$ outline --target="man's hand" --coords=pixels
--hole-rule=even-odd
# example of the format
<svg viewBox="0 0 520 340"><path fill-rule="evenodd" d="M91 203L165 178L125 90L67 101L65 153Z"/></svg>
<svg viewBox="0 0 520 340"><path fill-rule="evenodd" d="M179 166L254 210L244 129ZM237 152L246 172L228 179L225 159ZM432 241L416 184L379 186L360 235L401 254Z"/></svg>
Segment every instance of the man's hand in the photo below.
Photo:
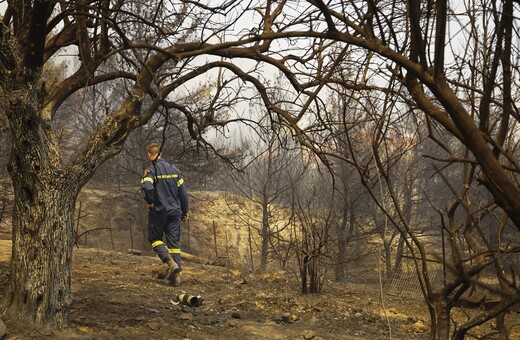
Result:
<svg viewBox="0 0 520 340"><path fill-rule="evenodd" d="M181 215L181 221L185 221L189 219L189 212L182 212Z"/></svg>
<svg viewBox="0 0 520 340"><path fill-rule="evenodd" d="M153 203L149 203L148 205L147 203L147 208L148 212L152 211L154 207L154 204Z"/></svg>

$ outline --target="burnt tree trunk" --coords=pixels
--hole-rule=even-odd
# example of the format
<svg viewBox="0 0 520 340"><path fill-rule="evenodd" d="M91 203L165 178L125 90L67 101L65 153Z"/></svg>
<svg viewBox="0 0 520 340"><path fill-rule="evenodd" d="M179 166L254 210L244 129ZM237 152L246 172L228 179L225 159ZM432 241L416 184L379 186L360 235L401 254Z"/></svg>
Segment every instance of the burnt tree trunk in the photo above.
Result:
<svg viewBox="0 0 520 340"><path fill-rule="evenodd" d="M71 181L60 167L61 162L56 144L44 123L39 116L36 86L38 77L28 78L20 75L9 82L4 82L4 91L10 91L9 100L3 109L9 119L12 138L11 158L8 168L12 181L15 196L13 214L13 239L11 267L7 292L3 301L6 305L8 314L18 319L32 323L62 326L66 324L71 301L70 280L70 270L73 241L74 213L74 204L80 188L79 181Z"/></svg>
<svg viewBox="0 0 520 340"><path fill-rule="evenodd" d="M307 282L309 271L309 257L310 256L306 255L303 258L303 263L301 271L301 290L303 294L307 294L309 291L308 283Z"/></svg>
<svg viewBox="0 0 520 340"><path fill-rule="evenodd" d="M60 327L66 324L71 301L70 278L70 273L73 239L73 217L75 197L75 193L69 189L64 192L61 187L53 183L47 185L44 180L36 185L15 183L15 208L13 216L13 243L10 275L7 299L9 314L17 319L39 324L48 324ZM12 175L14 183L24 179L24 175Z"/></svg>
<svg viewBox="0 0 520 340"><path fill-rule="evenodd" d="M139 72L133 86L116 111L108 114L70 162L64 166L61 158L59 145L52 130L52 120L63 102L69 99L74 92L89 84L98 66L105 62L109 51L108 46L94 46L91 52L87 32L83 31L80 39L85 58L74 74L63 80L48 92L41 80L41 73L47 61L45 55L45 44L51 31L46 25L56 3L51 1L36 1L23 4L27 11L13 11L14 30L0 23L0 110L7 116L11 138L11 157L8 169L11 177L15 194L13 216L13 249L8 287L0 303L0 309L20 321L58 327L66 326L71 302L70 271L72 254L75 200L79 192L103 162L119 153L130 132L146 123L155 113L163 98L157 95L146 110L142 111L142 101L155 79L155 72L172 57L167 47L166 53L158 52L150 56ZM13 3L13 9L19 8L20 4ZM82 9L78 18L85 14Z"/></svg>
<svg viewBox="0 0 520 340"><path fill-rule="evenodd" d="M430 310L432 325L430 335L430 339L435 340L441 340L450 339L450 325L451 307L450 303L444 295L440 294L434 298L431 305L434 306Z"/></svg>
<svg viewBox="0 0 520 340"><path fill-rule="evenodd" d="M119 113L131 112L133 101L121 106L121 110L108 118L105 122L94 134L81 154L64 168L58 145L48 124L41 116L38 106L38 94L36 90L39 77L27 77L19 73L8 80L2 79L2 90L11 94L6 102L0 103L9 120L12 144L10 164L8 168L12 181L15 196L13 214L13 243L10 273L8 287L1 301L2 309L9 315L19 320L61 328L67 324L71 301L70 274L73 241L75 201L79 192L102 162L118 153L121 145L135 125L130 126Z"/></svg>
<svg viewBox="0 0 520 340"><path fill-rule="evenodd" d="M321 292L322 287L321 283L320 266L318 259L315 257L311 257L309 265L310 281L309 288L308 292L317 294Z"/></svg>

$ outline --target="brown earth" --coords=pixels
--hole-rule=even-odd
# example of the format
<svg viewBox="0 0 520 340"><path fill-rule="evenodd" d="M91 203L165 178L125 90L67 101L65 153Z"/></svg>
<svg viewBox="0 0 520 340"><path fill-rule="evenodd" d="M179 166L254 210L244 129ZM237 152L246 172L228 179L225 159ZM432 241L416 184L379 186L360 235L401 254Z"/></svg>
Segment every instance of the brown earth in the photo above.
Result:
<svg viewBox="0 0 520 340"><path fill-rule="evenodd" d="M385 296L385 310L381 305L375 291L365 285L327 283L324 294L301 294L294 275L282 272L243 277L240 272L221 267L184 262L183 282L180 287L171 287L160 277L165 269L156 257L129 255L125 253L90 248L74 249L72 272L73 302L70 317L70 327L62 331L31 327L3 317L8 330L7 339L284 339L407 339L427 337L426 316L420 302ZM7 256L10 241L0 241L0 293L5 289L8 265ZM203 304L197 308L176 303L176 296L184 294L203 297Z"/></svg>
<svg viewBox="0 0 520 340"><path fill-rule="evenodd" d="M184 261L183 282L180 287L172 287L162 278L165 268L156 257L152 256L143 232L142 202L131 190L118 194L84 190L81 209L76 208L83 216L78 224L78 235L105 223L112 228L88 233L88 240L81 236L78 246L74 248L71 279L73 299L70 316L70 326L63 330L44 329L23 324L9 318L0 311L0 317L7 326L7 339L428 339L429 319L425 303L421 299L385 294L379 283L377 257L367 257L349 266L347 282L336 282L325 280L323 294L301 294L297 275L293 272L274 271L264 274L252 273L248 238L249 230L238 217L241 209L254 210L245 203L234 200L225 200L225 193L190 192L192 212L188 225L183 225L183 248L205 258L214 259L217 253L225 255L225 267L199 264L195 262ZM10 232L5 226L0 229L0 296L4 294L7 281L11 246ZM473 330L468 338L496 338L494 322L489 322ZM505 320L512 329L511 339L520 338L520 314L510 313ZM175 302L180 294L203 297L203 304L196 308ZM460 324L479 311L473 309L456 309L452 315ZM127 254L128 247L142 250L142 256ZM259 260L256 243L253 258L257 266Z"/></svg>

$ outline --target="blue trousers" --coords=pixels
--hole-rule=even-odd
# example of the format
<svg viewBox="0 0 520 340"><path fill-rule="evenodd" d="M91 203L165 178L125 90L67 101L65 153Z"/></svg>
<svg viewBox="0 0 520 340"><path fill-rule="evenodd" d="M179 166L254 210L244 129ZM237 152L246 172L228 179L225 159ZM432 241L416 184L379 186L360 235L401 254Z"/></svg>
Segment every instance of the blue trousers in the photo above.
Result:
<svg viewBox="0 0 520 340"><path fill-rule="evenodd" d="M155 252L163 262L167 261L168 257L172 257L182 271L180 245L180 220L181 218L180 213L172 213L170 214L158 213L154 211L149 212L148 231L148 239L152 246L152 247ZM165 244L163 241L163 235L166 242Z"/></svg>

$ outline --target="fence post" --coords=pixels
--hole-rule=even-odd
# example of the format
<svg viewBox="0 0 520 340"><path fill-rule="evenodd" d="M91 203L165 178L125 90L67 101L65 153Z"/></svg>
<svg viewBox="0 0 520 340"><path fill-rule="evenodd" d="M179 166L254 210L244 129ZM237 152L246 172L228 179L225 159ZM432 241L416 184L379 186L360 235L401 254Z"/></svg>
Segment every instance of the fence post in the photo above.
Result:
<svg viewBox="0 0 520 340"><path fill-rule="evenodd" d="M251 227L248 223L248 230L249 248L250 254L251 268L251 272L254 272L253 256L252 247L251 229Z"/></svg>
<svg viewBox="0 0 520 340"><path fill-rule="evenodd" d="M228 231L226 228L225 237L226 235L225 246L225 250L226 260L229 265L230 263L229 249L228 240Z"/></svg>
<svg viewBox="0 0 520 340"><path fill-rule="evenodd" d="M129 227L130 235L131 245L131 249L134 249L134 242L133 237L132 226L131 219L127 220L129 221Z"/></svg>
<svg viewBox="0 0 520 340"><path fill-rule="evenodd" d="M190 220L188 219L185 223L187 227L187 247L188 251L191 251L190 242Z"/></svg>
<svg viewBox="0 0 520 340"><path fill-rule="evenodd" d="M217 240L216 225L214 219L213 221L213 225L214 241L215 253L215 257L218 258L218 251L217 244Z"/></svg>

